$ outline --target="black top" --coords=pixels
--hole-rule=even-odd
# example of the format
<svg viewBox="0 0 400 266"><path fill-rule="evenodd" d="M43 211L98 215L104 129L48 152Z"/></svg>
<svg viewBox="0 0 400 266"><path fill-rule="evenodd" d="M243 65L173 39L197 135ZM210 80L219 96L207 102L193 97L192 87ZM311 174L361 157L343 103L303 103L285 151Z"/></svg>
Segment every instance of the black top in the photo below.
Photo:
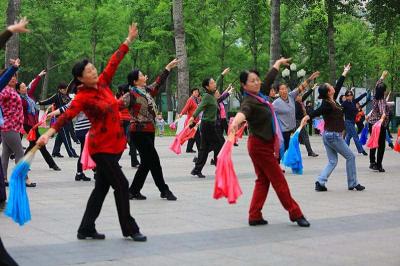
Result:
<svg viewBox="0 0 400 266"><path fill-rule="evenodd" d="M302 96L302 103L295 101L295 113L296 119L297 121L302 120L302 119L305 115L303 111L302 104L304 104L303 102L310 96L313 91L314 90L310 89Z"/></svg>
<svg viewBox="0 0 400 266"><path fill-rule="evenodd" d="M324 127L325 131L341 132L345 129L343 115L343 111L341 106L335 101L335 103L326 100L322 100L321 106L315 110L309 115L311 119L322 115L325 123ZM333 99L336 99L343 84L346 77L341 76L338 80L335 86L335 93Z"/></svg>
<svg viewBox="0 0 400 266"><path fill-rule="evenodd" d="M356 98L351 101L346 100L344 101L343 102L341 97L339 97L339 101L341 104L343 108L343 111L345 116L345 120L355 121L355 118L358 112L358 110L356 106L356 102L357 103L364 98L367 94L368 93L363 93L363 94Z"/></svg>
<svg viewBox="0 0 400 266"><path fill-rule="evenodd" d="M60 108L65 105L71 101L71 99L68 95L68 94L65 95L59 92L49 98L45 100L41 101L38 102L39 105L48 105L55 104L56 109Z"/></svg>
<svg viewBox="0 0 400 266"><path fill-rule="evenodd" d="M256 136L264 140L271 140L273 137L273 131L272 126L273 118L271 110L267 106L251 96L244 96L241 106L240 110L246 117L249 129L249 134ZM263 84L264 88L269 88L273 83L275 79L279 72L273 67L267 74Z"/></svg>

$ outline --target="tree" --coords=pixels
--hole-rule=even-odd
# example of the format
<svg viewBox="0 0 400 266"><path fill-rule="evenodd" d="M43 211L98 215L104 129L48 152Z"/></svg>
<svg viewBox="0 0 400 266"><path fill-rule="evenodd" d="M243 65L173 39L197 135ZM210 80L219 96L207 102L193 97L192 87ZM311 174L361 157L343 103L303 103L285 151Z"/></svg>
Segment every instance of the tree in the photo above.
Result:
<svg viewBox="0 0 400 266"><path fill-rule="evenodd" d="M174 29L175 37L176 55L180 62L178 65L178 80L177 84L178 100L178 105L177 110L181 110L184 106L189 95L189 72L187 60L187 55L185 39L184 21L183 12L183 0L173 0L173 11Z"/></svg>
<svg viewBox="0 0 400 266"><path fill-rule="evenodd" d="M18 34L14 34L11 38L6 45L5 60L5 65L8 65L10 59L15 59L19 57L19 36ZM10 25L14 24L18 17L20 12L20 0L10 0L8 1L7 14L7 25Z"/></svg>
<svg viewBox="0 0 400 266"><path fill-rule="evenodd" d="M280 58L281 54L280 39L280 4L281 6L280 0L271 0L271 33L270 37L271 41L270 42L270 66L272 66L276 60Z"/></svg>

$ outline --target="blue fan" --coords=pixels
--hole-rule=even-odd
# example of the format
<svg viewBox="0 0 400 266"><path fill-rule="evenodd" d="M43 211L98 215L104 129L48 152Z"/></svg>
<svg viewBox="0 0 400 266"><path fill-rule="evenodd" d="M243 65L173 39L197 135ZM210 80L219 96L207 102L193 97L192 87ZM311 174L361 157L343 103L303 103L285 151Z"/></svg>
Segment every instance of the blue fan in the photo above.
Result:
<svg viewBox="0 0 400 266"><path fill-rule="evenodd" d="M369 131L369 127L367 122L361 132L360 139L359 139L361 144L364 145L367 143L368 135Z"/></svg>
<svg viewBox="0 0 400 266"><path fill-rule="evenodd" d="M289 146L284 155L282 161L284 165L291 168L292 169L292 173L297 174L303 174L303 167L299 141L299 135L302 128L300 126L291 137L290 139Z"/></svg>
<svg viewBox="0 0 400 266"><path fill-rule="evenodd" d="M9 187L9 196L5 213L8 216L21 226L31 220L31 216L28 196L26 191L26 187L25 180L35 153L39 148L37 144L20 160L13 170L10 178Z"/></svg>

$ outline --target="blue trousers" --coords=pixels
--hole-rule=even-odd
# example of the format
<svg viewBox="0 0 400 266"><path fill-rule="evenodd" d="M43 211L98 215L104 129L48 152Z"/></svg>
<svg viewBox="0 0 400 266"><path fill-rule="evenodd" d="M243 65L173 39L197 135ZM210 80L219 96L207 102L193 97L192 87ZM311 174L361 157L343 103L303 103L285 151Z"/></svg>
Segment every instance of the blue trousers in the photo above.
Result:
<svg viewBox="0 0 400 266"><path fill-rule="evenodd" d="M345 141L347 145L350 145L350 141L352 137L353 139L359 153L365 152L359 140L359 138L357 132L355 128L355 122L350 120L345 120L345 124L346 132Z"/></svg>

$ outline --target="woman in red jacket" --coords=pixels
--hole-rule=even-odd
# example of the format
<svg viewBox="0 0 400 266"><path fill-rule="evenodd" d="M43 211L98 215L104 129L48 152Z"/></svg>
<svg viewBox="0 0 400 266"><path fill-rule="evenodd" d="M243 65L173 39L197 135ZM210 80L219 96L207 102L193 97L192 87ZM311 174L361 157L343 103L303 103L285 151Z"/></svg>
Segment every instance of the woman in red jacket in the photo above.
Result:
<svg viewBox="0 0 400 266"><path fill-rule="evenodd" d="M186 126L191 116L192 116L201 100L199 96L200 96L200 93L198 88L193 88L191 91L192 94L187 101L184 107L178 116L180 119L183 115L187 114L187 117L185 121L185 126ZM200 131L198 130L195 135L194 138L189 139L187 144L186 153L195 153L197 152L193 150L193 146L195 142L196 144L197 150L199 150L200 144ZM200 120L198 119L197 119L196 123Z"/></svg>
<svg viewBox="0 0 400 266"><path fill-rule="evenodd" d="M95 222L101 210L102 205L110 187L114 188L114 195L120 224L123 236L130 237L135 241L146 241L147 237L140 233L139 228L134 219L130 214L129 203L128 182L118 163L121 154L125 148L126 144L126 139L120 123L119 110L119 103L115 98L110 88L110 84L119 64L122 60L129 49L128 45L135 39L138 33L136 24L132 24L129 29L129 33L126 39L112 56L103 72L98 76L96 67L87 60L80 61L73 67L72 72L76 84L79 85L78 91L69 109L61 115L51 129L50 129L40 137L37 143L41 146L47 144L49 138L53 135L63 126L72 119L82 110L91 122L91 128L89 132L88 144L89 152L96 164L97 176L95 186L88 201L86 209L77 235L78 239L84 239L88 238L99 239L104 239L106 235L97 233L95 226Z"/></svg>

